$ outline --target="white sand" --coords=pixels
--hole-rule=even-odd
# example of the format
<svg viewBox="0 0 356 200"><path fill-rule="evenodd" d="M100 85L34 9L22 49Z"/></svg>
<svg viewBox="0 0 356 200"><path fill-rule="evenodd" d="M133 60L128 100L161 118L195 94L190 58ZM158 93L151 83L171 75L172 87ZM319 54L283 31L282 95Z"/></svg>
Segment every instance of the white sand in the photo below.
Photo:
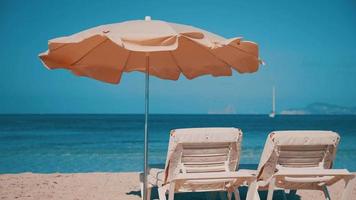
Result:
<svg viewBox="0 0 356 200"><path fill-rule="evenodd" d="M0 200L45 200L49 199L54 200L125 200L140 200L139 180L138 173L87 173L65 174L43 174L23 173L21 174L8 174L0 175ZM297 197L292 199L310 200L308 199L316 200L323 199L323 193L319 191L300 191L296 194L302 198ZM208 193L210 194L180 194L176 195L176 199L206 199L207 196L213 199L219 197L219 195ZM331 198L335 200L340 199L340 195L343 182L340 182L329 188L331 194ZM352 194L355 200L356 198L356 181L354 178L353 183ZM278 197L274 199L279 199Z"/></svg>

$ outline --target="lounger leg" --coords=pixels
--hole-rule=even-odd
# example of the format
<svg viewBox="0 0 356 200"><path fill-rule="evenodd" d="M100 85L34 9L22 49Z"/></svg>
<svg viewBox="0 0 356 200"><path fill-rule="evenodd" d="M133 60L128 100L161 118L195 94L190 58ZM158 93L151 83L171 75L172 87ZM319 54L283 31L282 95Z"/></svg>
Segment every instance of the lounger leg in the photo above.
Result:
<svg viewBox="0 0 356 200"><path fill-rule="evenodd" d="M166 194L165 196L166 192L166 188L164 187L158 187L158 190L159 200L166 200Z"/></svg>
<svg viewBox="0 0 356 200"><path fill-rule="evenodd" d="M322 187L325 197L326 200L331 200L328 190L326 186L327 185L323 185Z"/></svg>
<svg viewBox="0 0 356 200"><path fill-rule="evenodd" d="M141 195L141 200L143 200L143 184L144 183L140 182L140 187L141 191L140 189Z"/></svg>
<svg viewBox="0 0 356 200"><path fill-rule="evenodd" d="M147 199L150 200L151 194L151 192L152 188L150 187L148 187L147 190ZM143 184L141 181L140 185L141 193L141 199L143 200Z"/></svg>
<svg viewBox="0 0 356 200"><path fill-rule="evenodd" d="M234 192L234 194L235 200L240 200L240 197L239 190L237 187Z"/></svg>
<svg viewBox="0 0 356 200"><path fill-rule="evenodd" d="M275 186L275 178L272 178L269 184L268 194L267 196L267 200L271 200L273 199L273 195Z"/></svg>
<svg viewBox="0 0 356 200"><path fill-rule="evenodd" d="M171 182L170 185L169 191L169 195L168 199L170 200L174 200L175 186L175 182Z"/></svg>
<svg viewBox="0 0 356 200"><path fill-rule="evenodd" d="M246 200L260 200L260 198L258 192L258 185L256 181L253 181L253 182L249 184L248 190L247 193Z"/></svg>
<svg viewBox="0 0 356 200"><path fill-rule="evenodd" d="M230 200L232 199L232 192L228 191L227 194L227 199Z"/></svg>
<svg viewBox="0 0 356 200"><path fill-rule="evenodd" d="M150 200L151 198L151 193L152 189L153 188L149 187L147 189L147 200Z"/></svg>

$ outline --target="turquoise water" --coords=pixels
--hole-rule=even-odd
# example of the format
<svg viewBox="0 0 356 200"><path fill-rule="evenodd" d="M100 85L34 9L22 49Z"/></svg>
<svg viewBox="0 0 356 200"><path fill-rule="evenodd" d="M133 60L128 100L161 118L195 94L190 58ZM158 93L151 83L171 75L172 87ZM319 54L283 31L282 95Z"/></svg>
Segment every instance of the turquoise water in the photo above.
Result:
<svg viewBox="0 0 356 200"><path fill-rule="evenodd" d="M43 173L62 172L84 172L141 171L143 163L143 115L0 115L0 173L39 172ZM150 147L149 160L151 164L164 164L169 136L170 129L189 127L240 127L244 133L241 163L246 164L257 164L267 135L270 131L277 130L302 129L331 130L338 132L341 136L341 143L337 155L335 167L347 168L356 172L356 116L278 116L273 120L264 115L151 115L150 122Z"/></svg>

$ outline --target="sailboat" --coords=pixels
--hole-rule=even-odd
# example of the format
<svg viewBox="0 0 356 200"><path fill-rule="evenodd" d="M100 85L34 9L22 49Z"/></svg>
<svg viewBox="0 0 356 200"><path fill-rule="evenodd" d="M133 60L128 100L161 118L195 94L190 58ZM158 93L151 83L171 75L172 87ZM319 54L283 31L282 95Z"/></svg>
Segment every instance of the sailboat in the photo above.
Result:
<svg viewBox="0 0 356 200"><path fill-rule="evenodd" d="M275 87L273 87L272 90L272 111L269 115L270 118L274 118L276 114L275 111Z"/></svg>

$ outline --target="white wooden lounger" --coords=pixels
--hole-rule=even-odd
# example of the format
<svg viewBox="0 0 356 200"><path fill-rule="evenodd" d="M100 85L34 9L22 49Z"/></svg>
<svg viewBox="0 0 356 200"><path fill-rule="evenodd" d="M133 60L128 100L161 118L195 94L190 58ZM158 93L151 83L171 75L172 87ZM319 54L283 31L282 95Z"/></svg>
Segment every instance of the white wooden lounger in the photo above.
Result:
<svg viewBox="0 0 356 200"><path fill-rule="evenodd" d="M187 192L224 191L228 191L228 199L231 199L233 191L236 200L240 199L238 191L236 188L242 185L248 185L256 181L256 175L248 170L243 170L235 171L239 163L242 137L241 130L234 128L193 128L191 129L178 129L171 131L170 139L167 156L165 169L151 169L148 178L148 200L150 197L150 188L157 186L160 200L166 200L166 193L168 193L169 200L174 200L174 193ZM254 195L255 191L249 193ZM256 187L250 190L256 190ZM141 189L143 185L141 182Z"/></svg>
<svg viewBox="0 0 356 200"><path fill-rule="evenodd" d="M268 137L262 154L260 163L257 171L258 177L258 186L262 189L268 189L268 193L267 200L272 200L274 190L296 190L300 189L319 190L323 191L326 199L330 199L327 187L342 179L345 181L345 185L342 200L347 200L352 199L349 195L350 186L349 181L354 177L347 169L331 169L336 153L340 138L337 133L329 131L279 131L277 132L272 132ZM285 193L283 193L285 200L286 198Z"/></svg>

